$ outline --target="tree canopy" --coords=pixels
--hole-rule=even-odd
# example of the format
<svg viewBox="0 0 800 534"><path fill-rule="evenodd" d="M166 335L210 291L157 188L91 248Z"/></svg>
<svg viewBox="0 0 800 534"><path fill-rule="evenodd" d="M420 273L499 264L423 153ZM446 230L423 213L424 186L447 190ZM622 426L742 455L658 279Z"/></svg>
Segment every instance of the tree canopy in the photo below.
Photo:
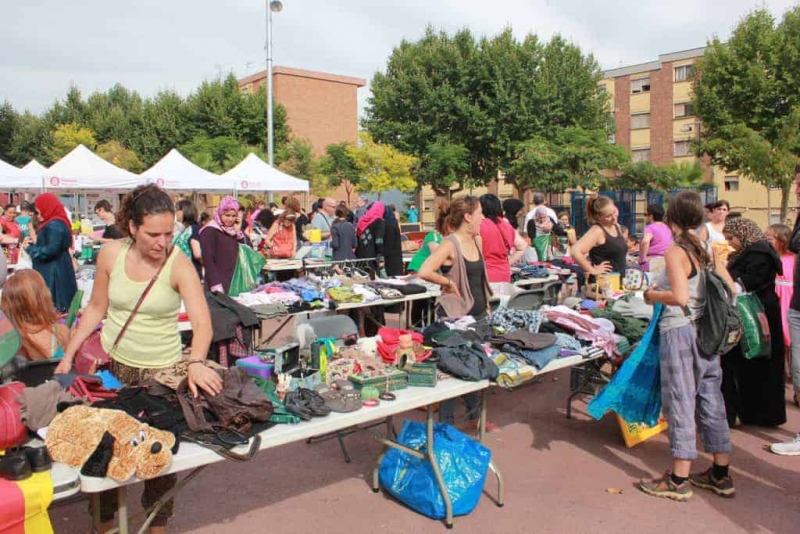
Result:
<svg viewBox="0 0 800 534"><path fill-rule="evenodd" d="M710 156L713 163L731 171L738 172L767 187L779 187L782 191L781 220L785 220L795 167L800 161L800 6L796 6L785 13L779 24L766 8L756 9L741 20L726 44L715 38L709 43L702 59L697 62L693 106L702 123L701 138L697 150Z"/></svg>
<svg viewBox="0 0 800 534"><path fill-rule="evenodd" d="M367 132L360 132L358 146L348 146L346 150L352 158L359 173L359 178L355 188L366 193L377 193L380 198L382 192L392 189L397 189L402 192L409 192L417 189L417 183L412 174L412 169L417 163L417 158L403 153L391 146L375 142Z"/></svg>
<svg viewBox="0 0 800 534"><path fill-rule="evenodd" d="M384 72L376 73L371 82L372 95L369 101L363 125L376 141L393 146L420 159L416 175L420 184L431 185L440 196L469 185L481 185L497 177L500 170L507 171L520 154L520 144L536 139L554 140L563 128L573 127L602 132L607 139L613 120L605 105L606 95L598 88L602 73L594 57L583 53L579 47L558 36L543 44L534 34L517 41L510 28L496 36L476 39L467 28L451 35L429 27L422 38L414 42L404 41L393 50Z"/></svg>

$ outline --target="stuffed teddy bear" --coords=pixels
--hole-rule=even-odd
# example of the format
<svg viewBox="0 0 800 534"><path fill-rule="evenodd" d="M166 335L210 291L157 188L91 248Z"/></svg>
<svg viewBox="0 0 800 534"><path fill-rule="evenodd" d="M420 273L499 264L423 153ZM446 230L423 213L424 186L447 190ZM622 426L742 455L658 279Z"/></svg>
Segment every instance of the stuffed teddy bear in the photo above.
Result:
<svg viewBox="0 0 800 534"><path fill-rule="evenodd" d="M82 467L81 474L86 476L109 477L118 481L124 481L135 475L141 479L148 479L157 477L166 471L172 462L172 449L176 440L172 433L154 428L137 420L124 412L113 409L103 409L77 405L68 408L54 418L47 430L45 444L52 460L76 467Z"/></svg>

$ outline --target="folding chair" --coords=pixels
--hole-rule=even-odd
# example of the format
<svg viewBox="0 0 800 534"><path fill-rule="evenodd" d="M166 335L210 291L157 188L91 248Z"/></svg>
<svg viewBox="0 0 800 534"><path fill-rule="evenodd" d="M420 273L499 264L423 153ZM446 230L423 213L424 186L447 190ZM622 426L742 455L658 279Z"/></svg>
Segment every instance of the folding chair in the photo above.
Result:
<svg viewBox="0 0 800 534"><path fill-rule="evenodd" d="M558 304L558 295L562 284L561 281L553 281L544 284L539 287L518 293L512 296L507 303L507 307L523 310L535 310L539 308L543 305L554 305Z"/></svg>

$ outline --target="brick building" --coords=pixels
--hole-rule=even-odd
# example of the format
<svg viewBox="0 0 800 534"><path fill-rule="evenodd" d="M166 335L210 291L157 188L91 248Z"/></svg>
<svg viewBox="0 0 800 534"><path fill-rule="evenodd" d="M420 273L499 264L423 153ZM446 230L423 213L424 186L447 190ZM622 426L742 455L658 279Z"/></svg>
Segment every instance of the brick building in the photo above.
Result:
<svg viewBox="0 0 800 534"><path fill-rule="evenodd" d="M691 143L699 134L701 124L691 108L694 63L705 51L705 47L660 55L656 61L622 67L605 71L602 85L609 94L616 125L615 143L630 150L634 161L650 161L658 165L668 165L672 163L694 163L697 158L693 155ZM705 179L717 186L718 197L729 201L732 211L738 211L764 226L779 222L780 191L771 191L768 201L766 188L734 173L718 167L707 167ZM788 218L795 219L791 200ZM771 205L771 221L767 220L767 205Z"/></svg>
<svg viewBox="0 0 800 534"><path fill-rule="evenodd" d="M358 130L358 89L366 85L366 79L278 66L273 68L273 95L275 102L284 106L287 112L287 121L293 135L310 141L317 156L321 155L329 144L345 141L356 143ZM241 91L257 91L266 80L266 71L262 71L238 80ZM346 199L344 188L340 188L330 194L338 199Z"/></svg>

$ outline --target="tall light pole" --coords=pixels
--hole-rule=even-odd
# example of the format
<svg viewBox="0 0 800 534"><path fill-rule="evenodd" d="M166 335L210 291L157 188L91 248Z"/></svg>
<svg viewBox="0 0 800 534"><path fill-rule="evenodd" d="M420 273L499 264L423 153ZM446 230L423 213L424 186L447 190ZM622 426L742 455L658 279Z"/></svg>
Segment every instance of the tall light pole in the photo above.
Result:
<svg viewBox="0 0 800 534"><path fill-rule="evenodd" d="M280 0L265 0L267 9L266 45L267 59L266 73L267 83L267 119L268 141L268 162L270 166L274 166L274 146L273 89L273 80L272 69L273 65L272 52L272 14L282 11L283 5ZM269 192L269 201L273 202L273 193Z"/></svg>

